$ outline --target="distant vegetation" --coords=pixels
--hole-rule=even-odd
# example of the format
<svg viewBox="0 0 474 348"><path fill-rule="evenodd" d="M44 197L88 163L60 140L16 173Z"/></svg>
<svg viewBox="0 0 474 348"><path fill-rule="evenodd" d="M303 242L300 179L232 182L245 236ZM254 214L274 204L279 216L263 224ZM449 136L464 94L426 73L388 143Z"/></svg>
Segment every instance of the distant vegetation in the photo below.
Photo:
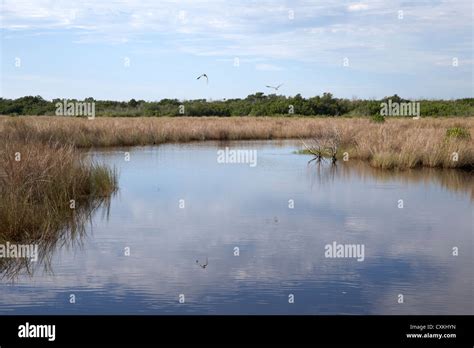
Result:
<svg viewBox="0 0 474 348"><path fill-rule="evenodd" d="M304 98L299 94L292 97L280 96L273 94L269 95L259 92L248 96L244 99L232 99L216 101L207 101L203 99L181 101L176 99L163 99L159 101L148 101L131 99L127 102L96 100L88 98L84 101L95 102L96 115L101 116L222 116L253 116L294 115L309 116L313 115L330 116L372 116L380 113L380 104L390 99L394 102L404 102L408 101L396 95L379 100L366 100L334 98L332 94L328 93L310 98ZM62 99L46 100L39 96L26 96L18 99L10 99L0 98L0 115L54 115L56 110L56 103L62 102ZM412 100L420 103L420 111L421 117L428 116L474 116L474 97L454 100ZM73 99L68 101L77 101Z"/></svg>

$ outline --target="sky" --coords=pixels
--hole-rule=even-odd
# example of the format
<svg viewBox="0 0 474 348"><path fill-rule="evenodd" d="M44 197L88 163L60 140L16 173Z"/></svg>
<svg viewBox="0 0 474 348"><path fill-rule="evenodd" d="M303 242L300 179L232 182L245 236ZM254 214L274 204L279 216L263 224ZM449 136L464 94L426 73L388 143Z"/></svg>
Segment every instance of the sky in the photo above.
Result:
<svg viewBox="0 0 474 348"><path fill-rule="evenodd" d="M206 99L243 98L256 92L273 93L266 85L283 85L276 93L290 96L299 93L306 98L328 92L342 98L380 98L394 94L413 99L445 99L473 97L473 0L373 0L369 1L261 0L204 1L200 0L171 1L135 0L110 1L88 0L0 0L1 60L1 97L15 98L27 95L40 95L46 99L62 98L127 100L131 99L158 100L163 98L192 99ZM209 84L203 79L195 80L203 72L209 76Z"/></svg>

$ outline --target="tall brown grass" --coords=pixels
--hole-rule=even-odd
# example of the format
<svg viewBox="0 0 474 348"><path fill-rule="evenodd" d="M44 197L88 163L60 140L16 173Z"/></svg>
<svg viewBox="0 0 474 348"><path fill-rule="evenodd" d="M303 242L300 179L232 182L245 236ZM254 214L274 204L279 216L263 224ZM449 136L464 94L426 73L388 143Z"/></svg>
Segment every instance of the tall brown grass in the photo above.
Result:
<svg viewBox="0 0 474 348"><path fill-rule="evenodd" d="M57 242L58 238L67 231L77 230L80 224L89 213L117 189L117 174L114 170L99 164L85 161L77 149L72 144L63 144L51 140L43 142L27 139L24 134L11 132L2 134L0 141L0 244L7 242L21 244L38 244L47 249ZM1 260L0 270L15 264Z"/></svg>
<svg viewBox="0 0 474 348"><path fill-rule="evenodd" d="M416 120L409 118L389 118L383 123L375 123L366 118L337 118L243 117L222 118L212 117L193 118L189 117L135 118L97 118L93 120L78 118L44 117L23 117L19 120L0 116L0 135L12 133L27 141L46 143L51 141L81 147L125 146L158 144L170 142L183 142L209 140L240 140L296 138L314 138L323 140L331 136L336 128L340 138L339 153L348 152L350 158L366 160L373 166L387 169L396 168L413 168L419 166L453 168L470 168L474 167L474 118L424 118ZM453 127L462 127L473 135L467 139L446 138L446 131ZM457 162L454 156L457 152Z"/></svg>

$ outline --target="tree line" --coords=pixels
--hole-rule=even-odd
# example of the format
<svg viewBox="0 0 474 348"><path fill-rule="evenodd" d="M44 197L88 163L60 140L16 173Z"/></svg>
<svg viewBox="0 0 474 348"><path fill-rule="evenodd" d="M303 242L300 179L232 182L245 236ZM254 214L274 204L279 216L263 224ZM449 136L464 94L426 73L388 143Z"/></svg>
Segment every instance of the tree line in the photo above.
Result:
<svg viewBox="0 0 474 348"><path fill-rule="evenodd" d="M325 93L320 96L305 98L298 94L294 96L283 96L274 94L266 95L261 92L249 95L243 99L212 100L198 99L193 100L163 99L158 101L132 100L126 101L96 100L90 97L83 100L69 99L68 102L94 102L97 116L221 116L272 116L276 115L325 116L370 116L380 114L381 103L390 100L394 102L410 102L396 95L377 100L370 100L335 98L331 93ZM39 96L26 96L15 99L0 98L0 115L55 115L57 103L63 103L63 99L46 100ZM420 116L474 116L474 97L454 100L416 100L420 105Z"/></svg>

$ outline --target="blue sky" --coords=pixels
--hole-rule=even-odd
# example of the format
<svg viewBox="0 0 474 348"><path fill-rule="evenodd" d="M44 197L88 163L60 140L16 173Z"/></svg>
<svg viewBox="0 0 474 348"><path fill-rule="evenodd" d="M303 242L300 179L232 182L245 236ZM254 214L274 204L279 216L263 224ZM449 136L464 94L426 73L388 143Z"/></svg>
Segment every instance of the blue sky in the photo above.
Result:
<svg viewBox="0 0 474 348"><path fill-rule="evenodd" d="M338 97L378 98L395 94L410 98L448 98L473 97L473 0L363 1L198 1L157 1L141 0L105 1L3 0L0 14L1 26L1 97L12 98L28 95L40 95L46 98L86 98L125 100L134 99L157 100L164 98L192 99L197 98L216 99L242 97L259 91L269 93L265 85L284 84L278 93L288 95L300 93L307 97L329 92ZM208 73L209 84L195 78L202 73ZM458 64L453 66L456 57Z"/></svg>

